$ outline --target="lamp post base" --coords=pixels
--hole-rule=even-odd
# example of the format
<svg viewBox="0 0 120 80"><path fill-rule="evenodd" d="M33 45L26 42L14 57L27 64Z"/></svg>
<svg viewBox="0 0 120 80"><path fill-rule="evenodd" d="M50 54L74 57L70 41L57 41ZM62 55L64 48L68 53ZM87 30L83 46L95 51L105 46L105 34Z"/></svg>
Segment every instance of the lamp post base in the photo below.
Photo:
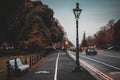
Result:
<svg viewBox="0 0 120 80"><path fill-rule="evenodd" d="M72 71L75 72L82 72L83 71L81 67L80 66L76 66L75 69L74 67Z"/></svg>

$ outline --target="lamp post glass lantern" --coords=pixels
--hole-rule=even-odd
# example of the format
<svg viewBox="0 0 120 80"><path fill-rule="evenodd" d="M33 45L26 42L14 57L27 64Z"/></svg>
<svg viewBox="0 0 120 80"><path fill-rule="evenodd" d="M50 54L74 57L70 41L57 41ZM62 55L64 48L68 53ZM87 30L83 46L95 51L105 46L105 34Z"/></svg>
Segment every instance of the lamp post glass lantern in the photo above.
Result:
<svg viewBox="0 0 120 80"><path fill-rule="evenodd" d="M73 9L74 16L75 14L76 24L76 65L74 69L72 70L76 72L82 71L81 70L81 69L79 61L79 43L78 30L78 20L81 13L82 9L79 8L79 3L76 3L76 7L77 8Z"/></svg>

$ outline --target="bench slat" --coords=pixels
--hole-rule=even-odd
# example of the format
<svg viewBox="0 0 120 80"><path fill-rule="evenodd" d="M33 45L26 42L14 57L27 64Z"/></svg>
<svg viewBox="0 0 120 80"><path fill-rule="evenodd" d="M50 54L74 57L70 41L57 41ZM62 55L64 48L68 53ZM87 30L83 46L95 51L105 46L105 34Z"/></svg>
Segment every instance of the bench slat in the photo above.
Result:
<svg viewBox="0 0 120 80"><path fill-rule="evenodd" d="M20 59L21 58L17 58L16 60L18 69L21 71L23 71L29 68L29 64L24 64L26 65L22 64L22 63ZM15 60L13 59L11 60L9 60L10 65L10 69L11 67L14 71L15 69Z"/></svg>

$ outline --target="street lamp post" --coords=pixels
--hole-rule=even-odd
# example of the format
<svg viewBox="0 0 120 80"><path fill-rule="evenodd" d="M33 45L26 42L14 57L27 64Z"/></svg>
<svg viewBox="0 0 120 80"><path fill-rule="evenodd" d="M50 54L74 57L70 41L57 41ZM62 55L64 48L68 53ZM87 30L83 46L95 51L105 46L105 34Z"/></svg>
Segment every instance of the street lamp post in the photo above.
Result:
<svg viewBox="0 0 120 80"><path fill-rule="evenodd" d="M78 30L78 21L80 14L82 10L82 9L79 8L79 3L76 3L76 8L74 9L73 10L75 16L76 22L76 65L74 69L72 70L76 72L82 71L81 70L81 69L79 61L79 43Z"/></svg>

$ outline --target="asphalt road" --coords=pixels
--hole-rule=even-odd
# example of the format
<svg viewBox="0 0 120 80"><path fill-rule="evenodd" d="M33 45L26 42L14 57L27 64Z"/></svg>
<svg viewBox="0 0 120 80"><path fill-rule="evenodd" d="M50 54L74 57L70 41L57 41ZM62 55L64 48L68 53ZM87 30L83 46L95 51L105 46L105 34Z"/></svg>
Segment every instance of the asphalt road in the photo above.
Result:
<svg viewBox="0 0 120 80"><path fill-rule="evenodd" d="M83 61L88 64L94 68L98 70L102 73L106 75L112 79L110 80L120 80L120 52L112 51L99 50L97 55L86 55L85 52L80 53L80 57L81 63ZM73 54L75 54L74 52ZM84 65L86 65L85 63Z"/></svg>
<svg viewBox="0 0 120 80"><path fill-rule="evenodd" d="M70 59L69 55L64 52L60 50L57 51L53 52L55 53L52 53L45 58L33 71L29 71L28 73L24 73L20 78L19 76L19 80L96 80L87 70L82 67L81 66L82 70L83 71L77 72L73 72L72 70L75 66L75 62L71 57Z"/></svg>

